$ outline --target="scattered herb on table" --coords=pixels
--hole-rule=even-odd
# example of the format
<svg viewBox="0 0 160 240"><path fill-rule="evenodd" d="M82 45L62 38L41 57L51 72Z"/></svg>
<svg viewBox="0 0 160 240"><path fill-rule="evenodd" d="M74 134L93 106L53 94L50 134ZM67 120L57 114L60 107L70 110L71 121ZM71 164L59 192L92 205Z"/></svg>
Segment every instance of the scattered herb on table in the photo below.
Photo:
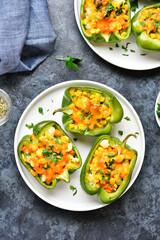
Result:
<svg viewBox="0 0 160 240"><path fill-rule="evenodd" d="M119 46L117 42L115 46L117 49Z"/></svg>
<svg viewBox="0 0 160 240"><path fill-rule="evenodd" d="M79 140L77 138L73 138L74 142L75 141Z"/></svg>
<svg viewBox="0 0 160 240"><path fill-rule="evenodd" d="M136 135L139 135L139 132L135 132Z"/></svg>
<svg viewBox="0 0 160 240"><path fill-rule="evenodd" d="M71 185L70 184L70 189L74 192L73 195L73 196L77 194L77 188Z"/></svg>
<svg viewBox="0 0 160 240"><path fill-rule="evenodd" d="M111 47L109 47L109 50L112 51L114 49Z"/></svg>
<svg viewBox="0 0 160 240"><path fill-rule="evenodd" d="M127 115L124 119L128 121L132 121L131 120Z"/></svg>
<svg viewBox="0 0 160 240"><path fill-rule="evenodd" d="M34 124L32 122L29 126L29 124L24 125L30 129L34 127Z"/></svg>
<svg viewBox="0 0 160 240"><path fill-rule="evenodd" d="M130 56L127 54L121 54L124 56Z"/></svg>
<svg viewBox="0 0 160 240"><path fill-rule="evenodd" d="M73 58L70 56L65 57L67 58L56 58L56 60L62 61L66 61L66 67L69 69L73 68L75 71L79 70L79 69L76 63L75 62L81 61L84 59L82 58Z"/></svg>
<svg viewBox="0 0 160 240"><path fill-rule="evenodd" d="M120 136L123 136L123 131L119 130L118 133Z"/></svg>
<svg viewBox="0 0 160 240"><path fill-rule="evenodd" d="M158 103L157 106L157 111L156 112L159 119L160 117L160 103Z"/></svg>
<svg viewBox="0 0 160 240"><path fill-rule="evenodd" d="M39 113L43 115L44 114L43 109L44 108L40 107L38 109Z"/></svg>
<svg viewBox="0 0 160 240"><path fill-rule="evenodd" d="M134 52L135 54L135 50L131 49L130 48L130 52Z"/></svg>
<svg viewBox="0 0 160 240"><path fill-rule="evenodd" d="M148 55L146 54L139 54L142 56Z"/></svg>

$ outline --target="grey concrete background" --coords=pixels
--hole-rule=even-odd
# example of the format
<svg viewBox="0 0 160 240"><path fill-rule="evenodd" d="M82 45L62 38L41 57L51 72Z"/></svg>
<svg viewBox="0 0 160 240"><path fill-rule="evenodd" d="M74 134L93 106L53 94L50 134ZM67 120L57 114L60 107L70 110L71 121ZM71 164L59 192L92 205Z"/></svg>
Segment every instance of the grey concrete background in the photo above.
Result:
<svg viewBox="0 0 160 240"><path fill-rule="evenodd" d="M49 0L49 5L52 23L57 34L57 39L54 53L34 71L30 73L7 74L0 77L0 88L4 89L11 97L13 104L13 112L8 122L0 128L0 173L1 177L0 186L0 240L7 240L11 239L20 240L24 239L31 240L35 239L70 240L149 240L160 239L160 134L160 130L156 123L154 115L154 106L156 98L160 89L160 69L156 69L148 71L132 71L119 68L103 60L92 51L83 40L78 30L74 16L73 0L63 1L55 1ZM115 89L128 99L139 115L145 131L146 143L146 152L143 167L136 181L129 191L121 198L111 205L101 209L88 212L74 212L62 210L52 206L43 201L34 194L27 186L20 175L17 168L14 156L13 148L15 129L21 114L34 97L47 88L57 83L75 79L87 79L105 84ZM83 57L84 61L79 64L80 71L68 70L63 63L55 60L56 57L64 57L68 55L79 57Z"/></svg>

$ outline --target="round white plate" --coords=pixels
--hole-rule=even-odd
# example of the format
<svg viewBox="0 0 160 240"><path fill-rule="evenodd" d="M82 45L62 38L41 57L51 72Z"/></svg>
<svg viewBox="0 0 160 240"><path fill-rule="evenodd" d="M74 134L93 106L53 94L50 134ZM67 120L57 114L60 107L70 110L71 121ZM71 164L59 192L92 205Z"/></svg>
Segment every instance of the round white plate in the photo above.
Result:
<svg viewBox="0 0 160 240"><path fill-rule="evenodd" d="M158 102L160 105L160 91L159 93L156 100L155 107L155 115L158 126L160 127L160 119L158 117L157 113L156 113L158 105Z"/></svg>
<svg viewBox="0 0 160 240"><path fill-rule="evenodd" d="M81 0L74 0L74 8L76 20L77 24L82 35L87 44L91 47L92 50L105 60L115 65L126 69L137 70L142 70L153 69L159 67L160 67L160 56L159 52L147 52L140 50L136 44L136 40L137 36L136 36L131 33L131 34L128 40L124 41L118 42L119 48L118 46L117 48L115 43L97 43L90 41L86 38L84 36L81 30L80 23L80 10ZM144 1L140 1L142 2L139 2L139 8L138 10L145 6L145 5L149 5L152 3ZM128 51L125 51L122 46L126 47L127 42L128 44ZM136 52L132 52L133 49ZM152 4L154 3L153 1ZM127 56L124 55L129 55Z"/></svg>
<svg viewBox="0 0 160 240"><path fill-rule="evenodd" d="M43 187L28 171L22 164L17 154L17 147L19 142L23 136L32 133L32 129L28 129L24 124L35 124L41 121L46 120L54 120L58 122L63 128L62 120L62 113L58 113L53 116L52 113L54 110L60 107L65 89L71 86L87 86L104 89L110 92L118 98L123 107L124 111L124 117L128 116L132 121L128 121L124 119L119 123L114 125L114 129L111 133L111 136L115 136L120 138L122 140L127 134L132 133L138 132L138 140L132 137L128 140L128 144L133 148L137 150L138 154L136 165L135 165L131 180L126 191L129 189L137 177L140 171L143 161L145 149L145 141L143 128L139 118L137 114L129 102L121 95L118 92L107 86L102 84L90 81L80 80L76 81L70 81L58 84L54 86L47 89L37 96L28 106L22 115L17 126L14 143L15 156L17 165L20 173L26 183L33 192L42 199L48 203L57 207L68 210L79 211L83 211L97 209L106 206L98 200L96 195L94 196L87 195L82 189L80 185L80 169L71 175L71 180L69 184L62 181L58 183L55 189L49 190ZM75 138L79 139L75 143L81 155L83 164L85 160L96 137L87 137L82 135L67 133L72 139ZM70 185L71 185L77 188L77 194L73 197L73 193L70 189ZM42 107L44 111L44 115L40 114L38 110L39 107ZM118 135L118 130L123 130L123 135L122 137Z"/></svg>

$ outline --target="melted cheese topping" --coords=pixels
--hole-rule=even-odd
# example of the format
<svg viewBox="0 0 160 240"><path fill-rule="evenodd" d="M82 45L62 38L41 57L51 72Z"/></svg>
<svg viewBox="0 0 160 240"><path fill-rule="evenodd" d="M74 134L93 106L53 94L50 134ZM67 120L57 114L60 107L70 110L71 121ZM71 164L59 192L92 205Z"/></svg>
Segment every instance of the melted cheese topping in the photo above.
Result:
<svg viewBox="0 0 160 240"><path fill-rule="evenodd" d="M128 9L128 5L127 4L126 5L124 0L86 0L84 8L85 14L82 14L81 18L83 18L82 22L85 27L85 30L87 34L96 34L100 33L107 34L113 33L117 31L119 31L122 37L126 36L126 31L129 25Z"/></svg>
<svg viewBox="0 0 160 240"><path fill-rule="evenodd" d="M71 116L73 123L69 125L70 130L71 129L76 129L87 130L85 129L91 130L100 128L104 128L107 123L110 119L111 118L112 110L109 105L107 100L106 99L102 94L98 93L93 93L85 91L72 89L71 88L70 92L72 103L69 107L73 112Z"/></svg>
<svg viewBox="0 0 160 240"><path fill-rule="evenodd" d="M95 151L89 166L89 171L86 176L86 178L89 182L93 186L98 189L101 185L106 191L107 192L115 192L121 184L124 178L125 179L129 174L130 160L133 158L135 153L127 149L123 149L120 145L112 147L108 146L107 141L104 147L104 141L106 140L103 140L98 147L96 151Z"/></svg>
<svg viewBox="0 0 160 240"><path fill-rule="evenodd" d="M147 34L149 36L153 39L159 39L160 41L160 8L150 8L152 9L147 9L143 11L142 10L141 16L139 20L141 27Z"/></svg>
<svg viewBox="0 0 160 240"><path fill-rule="evenodd" d="M38 140L36 136L32 134L29 139L34 143L31 143L27 145L23 145L21 152L23 160L27 163L33 168L30 172L33 176L38 176L41 178L42 182L44 182L49 185L52 181L52 180L56 178L57 175L61 175L66 170L72 169L79 165L79 159L78 159L74 150L71 142L70 142L68 137L64 135L63 134L60 130L56 129L53 127L47 130L44 136L41 136Z"/></svg>

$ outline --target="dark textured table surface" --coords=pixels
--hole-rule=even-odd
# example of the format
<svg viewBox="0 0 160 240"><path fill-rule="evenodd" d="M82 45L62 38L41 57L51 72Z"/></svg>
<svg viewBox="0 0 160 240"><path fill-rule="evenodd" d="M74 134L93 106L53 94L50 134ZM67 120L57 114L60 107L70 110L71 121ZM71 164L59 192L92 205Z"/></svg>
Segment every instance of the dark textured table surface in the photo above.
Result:
<svg viewBox="0 0 160 240"><path fill-rule="evenodd" d="M74 17L73 0L65 1L54 1L49 0L49 6L53 25L57 34L57 39L54 53L35 70L30 73L7 74L0 77L0 88L4 89L11 97L13 104L13 109L12 114L8 122L0 128L0 171L1 175L0 194L0 213L1 217L0 228L0 240L6 240L11 239L20 240L25 239L29 240L38 239L67 240L91 240L107 239L110 240L145 240L160 239L160 149L159 145L160 141L160 130L155 120L154 113L154 106L157 95L160 89L160 69L156 69L148 71L132 71L119 68L103 60L92 51L87 45L80 34ZM17 168L14 155L14 136L16 127L20 116L31 100L44 90L57 83L75 79L86 79L105 84L113 88L123 95L133 106L140 117L144 128L146 140L146 151L143 165L140 173L136 181L127 193L116 202L104 208L88 212L75 212L63 210L50 205L40 199L31 191L23 180ZM63 63L55 60L56 57L64 57L68 55L85 58L79 65L80 71L68 70Z"/></svg>

